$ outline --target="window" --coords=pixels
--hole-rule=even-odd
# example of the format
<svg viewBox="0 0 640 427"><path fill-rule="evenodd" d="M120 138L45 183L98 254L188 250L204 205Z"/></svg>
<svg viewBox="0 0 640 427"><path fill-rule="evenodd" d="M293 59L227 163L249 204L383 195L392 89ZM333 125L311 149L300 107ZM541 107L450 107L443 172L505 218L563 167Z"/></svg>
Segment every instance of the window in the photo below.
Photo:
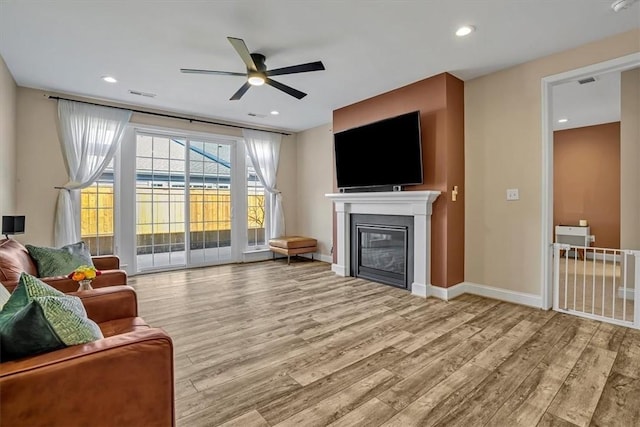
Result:
<svg viewBox="0 0 640 427"><path fill-rule="evenodd" d="M82 191L82 237L88 244L93 255L117 254L132 273L211 265L243 260L243 252L264 249L268 240L268 223L269 199L248 158L241 139L220 135L153 128L131 128L124 139L119 155L96 183Z"/></svg>
<svg viewBox="0 0 640 427"><path fill-rule="evenodd" d="M114 162L113 159L97 181L90 186L81 190L81 217L80 225L81 231L81 239L85 241L90 251L93 256L114 254L115 245L114 239Z"/></svg>

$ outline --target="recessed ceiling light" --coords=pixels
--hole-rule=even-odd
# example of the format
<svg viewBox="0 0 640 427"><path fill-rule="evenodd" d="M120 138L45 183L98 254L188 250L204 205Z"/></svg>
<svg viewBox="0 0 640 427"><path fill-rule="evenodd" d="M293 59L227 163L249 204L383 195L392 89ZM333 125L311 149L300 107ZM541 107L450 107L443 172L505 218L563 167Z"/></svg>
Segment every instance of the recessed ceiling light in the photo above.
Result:
<svg viewBox="0 0 640 427"><path fill-rule="evenodd" d="M469 25L465 25L458 28L455 34L460 37L466 36L470 34L475 31L475 27Z"/></svg>
<svg viewBox="0 0 640 427"><path fill-rule="evenodd" d="M272 115L278 115L280 114L279 111L274 110L269 113Z"/></svg>
<svg viewBox="0 0 640 427"><path fill-rule="evenodd" d="M116 83L117 81L118 80L111 76L104 76L103 75L102 80L109 83Z"/></svg>
<svg viewBox="0 0 640 427"><path fill-rule="evenodd" d="M618 12L629 7L637 1L638 0L614 0L612 4L611 3L611 8L616 12Z"/></svg>
<svg viewBox="0 0 640 427"><path fill-rule="evenodd" d="M558 123L564 123L568 122L568 119L566 118L562 118L558 120Z"/></svg>

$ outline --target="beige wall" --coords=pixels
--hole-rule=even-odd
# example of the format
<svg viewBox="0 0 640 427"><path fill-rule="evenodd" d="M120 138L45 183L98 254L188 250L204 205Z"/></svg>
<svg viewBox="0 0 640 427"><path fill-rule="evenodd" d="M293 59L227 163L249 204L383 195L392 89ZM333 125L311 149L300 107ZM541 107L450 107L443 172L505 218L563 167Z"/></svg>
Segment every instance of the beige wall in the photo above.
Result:
<svg viewBox="0 0 640 427"><path fill-rule="evenodd" d="M47 99L43 92L19 87L17 97L17 188L18 196L17 201L18 209L26 215L26 232L21 241L38 245L53 245L53 228L57 191L52 187L66 184L67 176L58 141L56 123L56 103Z"/></svg>
<svg viewBox="0 0 640 427"><path fill-rule="evenodd" d="M26 215L26 233L20 240L28 243L48 246L53 245L53 230L55 209L58 192L52 187L63 184L68 180L60 148L57 132L57 103L47 98L48 93L38 90L19 87L17 91L17 194L17 209ZM286 226L296 228L296 158L295 135L283 136L280 155L280 165L278 173L278 185L283 194ZM131 119L132 124L157 126L169 128L234 136L241 136L241 130L233 128L159 117L134 113Z"/></svg>
<svg viewBox="0 0 640 427"><path fill-rule="evenodd" d="M293 233L312 237L318 239L318 251L323 259L330 262L332 243L332 218L333 206L331 201L325 197L325 193L333 193L333 136L331 124L327 124L298 133L296 142L297 150L296 164L298 169L297 180L298 185L295 202L297 211L298 228L291 230Z"/></svg>
<svg viewBox="0 0 640 427"><path fill-rule="evenodd" d="M541 78L640 51L640 30L633 30L619 35L546 57L465 82L465 180L466 184L465 235L465 281L516 291L541 295L541 202L542 159L541 110ZM504 191L508 188L520 188L520 200L507 202Z"/></svg>
<svg viewBox="0 0 640 427"><path fill-rule="evenodd" d="M279 163L277 177L277 188L281 191L285 220L285 233L289 234L298 229L298 219L297 215L298 201L298 173L300 169L296 162L297 158L297 151L296 134L288 136L283 136L280 151Z"/></svg>
<svg viewBox="0 0 640 427"><path fill-rule="evenodd" d="M626 71L621 74L621 127L620 131L621 143L621 248L640 250L640 118L640 68Z"/></svg>
<svg viewBox="0 0 640 427"><path fill-rule="evenodd" d="M6 65L2 57L0 57L0 215L6 215L21 214L16 209L16 127L15 123L16 113L16 96L17 88L15 82Z"/></svg>

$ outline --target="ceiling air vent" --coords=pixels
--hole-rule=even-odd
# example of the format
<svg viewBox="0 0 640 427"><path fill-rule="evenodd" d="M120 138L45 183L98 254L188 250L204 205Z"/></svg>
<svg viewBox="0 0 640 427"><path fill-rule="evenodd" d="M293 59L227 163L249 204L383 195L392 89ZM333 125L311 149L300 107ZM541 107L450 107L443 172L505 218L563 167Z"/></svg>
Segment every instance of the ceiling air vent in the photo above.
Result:
<svg viewBox="0 0 640 427"><path fill-rule="evenodd" d="M150 98L155 98L157 95L153 93L150 93L133 90L128 90L129 93L133 95L142 96Z"/></svg>
<svg viewBox="0 0 640 427"><path fill-rule="evenodd" d="M267 117L265 114L261 114L250 112L247 114L252 117L264 118Z"/></svg>
<svg viewBox="0 0 640 427"><path fill-rule="evenodd" d="M578 80L579 84L586 84L595 82L597 80L593 77L589 77L582 79Z"/></svg>

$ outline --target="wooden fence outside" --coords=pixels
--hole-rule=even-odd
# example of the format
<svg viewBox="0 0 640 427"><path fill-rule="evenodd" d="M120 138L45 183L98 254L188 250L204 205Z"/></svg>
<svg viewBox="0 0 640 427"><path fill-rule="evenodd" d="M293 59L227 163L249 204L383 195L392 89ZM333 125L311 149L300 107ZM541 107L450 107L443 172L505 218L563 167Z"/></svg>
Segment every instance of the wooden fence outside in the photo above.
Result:
<svg viewBox="0 0 640 427"><path fill-rule="evenodd" d="M141 235L156 233L184 232L184 189L139 187L137 191L137 217L136 234ZM209 189L195 188L190 190L190 231L216 231L231 230L231 197L229 189ZM91 186L81 191L81 237L102 236L112 236L114 232L114 200L113 187L102 184L99 188ZM249 229L264 229L264 195L249 194L248 199L248 216L247 223Z"/></svg>

